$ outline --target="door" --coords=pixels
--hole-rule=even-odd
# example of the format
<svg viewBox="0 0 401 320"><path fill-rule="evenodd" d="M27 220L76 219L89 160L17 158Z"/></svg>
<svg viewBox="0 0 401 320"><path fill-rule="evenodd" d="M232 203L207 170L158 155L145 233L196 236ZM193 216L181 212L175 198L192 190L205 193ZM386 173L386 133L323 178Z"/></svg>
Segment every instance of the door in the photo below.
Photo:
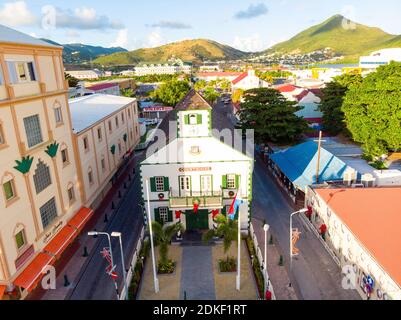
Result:
<svg viewBox="0 0 401 320"><path fill-rule="evenodd" d="M191 196L191 177L189 176L180 176L179 179L180 197L187 197Z"/></svg>
<svg viewBox="0 0 401 320"><path fill-rule="evenodd" d="M201 191L203 196L212 196L213 191L212 188L212 176L210 175L206 175L208 176L201 176Z"/></svg>
<svg viewBox="0 0 401 320"><path fill-rule="evenodd" d="M205 230L209 229L209 215L208 210L200 210L195 214L192 210L188 210L186 213L186 230L190 231L199 230Z"/></svg>

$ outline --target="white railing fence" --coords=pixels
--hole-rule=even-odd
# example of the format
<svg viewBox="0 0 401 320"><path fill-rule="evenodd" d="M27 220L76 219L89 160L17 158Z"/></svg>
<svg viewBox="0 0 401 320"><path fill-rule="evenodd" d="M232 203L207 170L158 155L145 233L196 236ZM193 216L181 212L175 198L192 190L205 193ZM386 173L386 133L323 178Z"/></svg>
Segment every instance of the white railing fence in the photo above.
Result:
<svg viewBox="0 0 401 320"><path fill-rule="evenodd" d="M260 248L256 234L254 230L253 224L251 222L250 227L250 234L253 241L258 261L259 261L260 266L264 266L264 259L261 248ZM269 275L267 269L266 271L266 275L262 270L263 279L264 277L264 281L265 285L267 282L267 287L272 294L272 299L276 301L276 298L273 287L272 283L271 283ZM260 297L263 299L266 297ZM267 259L268 261L268 256Z"/></svg>
<svg viewBox="0 0 401 320"><path fill-rule="evenodd" d="M130 264L130 267L127 273L127 280L126 278L127 283L127 287L129 288L133 277L136 264L138 260L139 259L140 259L139 255L144 241L145 233L145 227L142 227L140 234L133 257ZM120 295L120 300L125 300L126 293L125 291L125 287L124 285L122 291Z"/></svg>

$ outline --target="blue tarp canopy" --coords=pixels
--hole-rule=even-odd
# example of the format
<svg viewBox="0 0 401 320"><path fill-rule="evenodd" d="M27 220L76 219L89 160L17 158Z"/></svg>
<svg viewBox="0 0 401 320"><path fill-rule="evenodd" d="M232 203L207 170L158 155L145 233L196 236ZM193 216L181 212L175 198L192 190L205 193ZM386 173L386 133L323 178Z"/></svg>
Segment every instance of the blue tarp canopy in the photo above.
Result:
<svg viewBox="0 0 401 320"><path fill-rule="evenodd" d="M305 190L306 186L316 183L316 176L318 153L318 144L313 141L307 142L276 153L270 156L271 160L275 163L286 176L298 189ZM343 180L344 173L349 167L341 160L323 148L321 148L321 152L319 180L320 184L326 181L336 181Z"/></svg>

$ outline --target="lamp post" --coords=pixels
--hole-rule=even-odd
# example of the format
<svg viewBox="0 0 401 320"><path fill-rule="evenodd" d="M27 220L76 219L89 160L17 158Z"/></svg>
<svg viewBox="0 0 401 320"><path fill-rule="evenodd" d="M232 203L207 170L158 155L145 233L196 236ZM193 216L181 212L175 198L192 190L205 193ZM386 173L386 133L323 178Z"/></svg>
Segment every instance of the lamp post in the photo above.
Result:
<svg viewBox="0 0 401 320"><path fill-rule="evenodd" d="M265 224L263 228L265 233L265 238L264 255L264 271L265 285L265 289L264 291L265 295L268 288L269 279L267 279L267 233L270 227L268 224Z"/></svg>
<svg viewBox="0 0 401 320"><path fill-rule="evenodd" d="M148 218L148 222L150 235L151 249L153 266L154 284L155 293L157 294L159 291L159 282L157 276L156 265L154 247L153 232L151 216L150 207L150 200L149 185L149 181L147 178L145 182L146 186L147 204Z"/></svg>
<svg viewBox="0 0 401 320"><path fill-rule="evenodd" d="M122 266L123 272L123 277L125 293L125 299L128 300L128 291L127 278L127 274L125 266L125 262L123 249L122 242L122 234L119 232L113 232L111 235L111 237L115 237L119 238L120 249Z"/></svg>
<svg viewBox="0 0 401 320"><path fill-rule="evenodd" d="M307 212L309 210L304 208L298 211L294 212L290 215L290 238L289 236L290 244L290 275L289 273L290 283L289 285L291 288L292 284L291 282L292 268L293 248L292 236L293 234L292 219L296 214L303 213Z"/></svg>
<svg viewBox="0 0 401 320"><path fill-rule="evenodd" d="M90 236L96 236L101 235L106 236L108 240L110 253L111 263L111 268L112 266L111 272L112 272L115 266L114 263L113 253L111 243L111 238L109 234L105 232L101 232L93 231L87 233ZM117 296L118 301L119 299L119 295L117 283L118 282L114 281L115 288Z"/></svg>

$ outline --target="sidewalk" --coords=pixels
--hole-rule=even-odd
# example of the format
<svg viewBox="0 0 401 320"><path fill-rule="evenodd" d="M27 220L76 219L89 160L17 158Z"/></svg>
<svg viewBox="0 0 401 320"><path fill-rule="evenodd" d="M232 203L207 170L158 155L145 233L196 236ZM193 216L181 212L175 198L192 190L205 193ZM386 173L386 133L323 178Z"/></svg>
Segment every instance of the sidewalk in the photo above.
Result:
<svg viewBox="0 0 401 320"><path fill-rule="evenodd" d="M105 230L108 224L104 222L106 213L109 221L113 218L121 202L118 195L120 189L123 197L125 191L123 187L125 182L128 188L130 183L133 183L134 179L133 169L135 168L135 156L130 161L127 166L117 179L114 185L108 192L95 212L92 218L86 225L82 232L74 243L63 253L63 258L56 264L56 271L57 277L55 290L43 290L40 286L28 296L27 300L63 300L67 299L70 292L74 287L74 285L79 279L80 274L85 265L92 255L97 253L92 252L95 247L98 240L91 236L86 235L88 231L93 230L101 231ZM67 276L70 285L65 288L65 276ZM86 246L89 257L82 257ZM110 209L113 201L115 205L115 210ZM131 176L131 182L128 181L129 175Z"/></svg>
<svg viewBox="0 0 401 320"><path fill-rule="evenodd" d="M269 229L267 237L268 241L267 252L267 268L269 276L273 286L275 295L277 300L298 300L298 298L293 287L289 287L290 279L287 271L285 266L279 266L280 255L287 256L284 254L280 253L280 249L275 245L276 240L273 234L273 245L269 244L271 233L271 229ZM259 244L264 246L265 240L264 232L263 227L263 222L259 220L253 219L252 223L253 223L255 233L257 237ZM264 247L260 247L262 253L264 253Z"/></svg>

